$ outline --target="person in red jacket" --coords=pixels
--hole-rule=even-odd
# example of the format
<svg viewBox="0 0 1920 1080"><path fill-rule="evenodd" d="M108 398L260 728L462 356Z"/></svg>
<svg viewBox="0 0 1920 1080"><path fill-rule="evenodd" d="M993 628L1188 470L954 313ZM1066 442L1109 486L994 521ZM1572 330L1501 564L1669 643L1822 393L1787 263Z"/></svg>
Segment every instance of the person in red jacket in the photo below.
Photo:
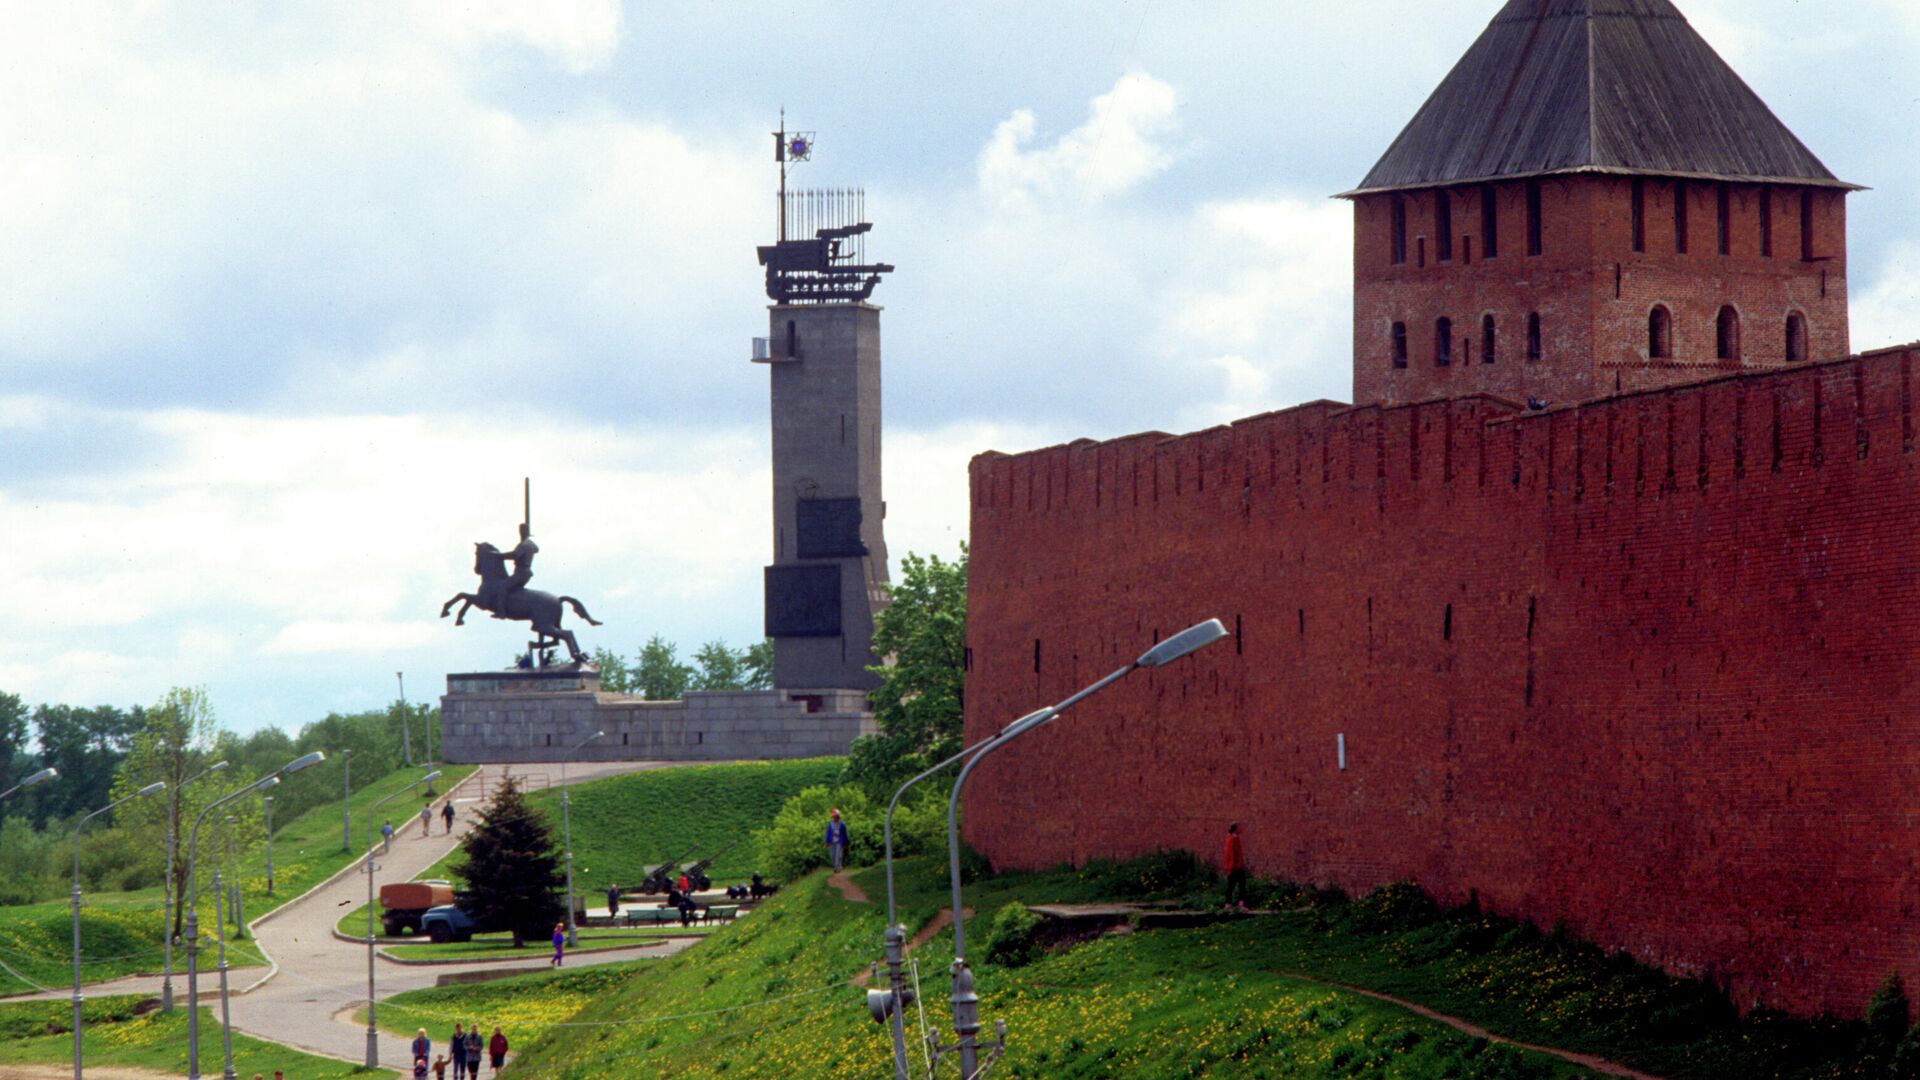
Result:
<svg viewBox="0 0 1920 1080"><path fill-rule="evenodd" d="M1233 909L1236 905L1241 912L1248 910L1245 901L1247 872L1239 834L1239 823L1231 823L1228 828L1225 842L1222 868L1226 876L1225 908Z"/></svg>
<svg viewBox="0 0 1920 1080"><path fill-rule="evenodd" d="M497 1025L492 1035L488 1048L493 1070L496 1074L503 1068L509 1048L509 1042Z"/></svg>

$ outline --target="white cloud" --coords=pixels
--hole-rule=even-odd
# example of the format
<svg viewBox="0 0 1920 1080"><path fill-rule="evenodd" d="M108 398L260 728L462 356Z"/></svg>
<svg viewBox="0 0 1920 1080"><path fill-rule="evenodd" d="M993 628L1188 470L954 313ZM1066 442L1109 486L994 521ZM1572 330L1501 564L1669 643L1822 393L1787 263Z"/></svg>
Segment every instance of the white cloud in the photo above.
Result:
<svg viewBox="0 0 1920 1080"><path fill-rule="evenodd" d="M335 620L299 619L281 628L259 651L263 656L295 656L322 653L367 653L370 659L375 655L416 648L432 643L435 627L423 622L385 622L370 620Z"/></svg>
<svg viewBox="0 0 1920 1080"><path fill-rule="evenodd" d="M978 186L991 201L1006 207L1023 207L1045 199L1096 200L1122 192L1168 167L1176 155L1160 141L1176 127L1177 96L1172 86L1141 72L1122 76L1109 92L1092 99L1088 121L1046 146L1034 146L1039 124L1034 112L1022 108L1000 124L980 156L977 171Z"/></svg>
<svg viewBox="0 0 1920 1080"><path fill-rule="evenodd" d="M1872 285L1851 297L1851 344L1855 352L1895 345L1910 344L1920 337L1920 271L1920 242L1905 239L1891 246L1888 256L1880 266Z"/></svg>
<svg viewBox="0 0 1920 1080"><path fill-rule="evenodd" d="M458 4L428 0L410 5L410 12L440 27L452 39L463 42L515 41L555 57L569 70L577 73L601 67L612 57L620 36L621 12L617 0L464 0Z"/></svg>

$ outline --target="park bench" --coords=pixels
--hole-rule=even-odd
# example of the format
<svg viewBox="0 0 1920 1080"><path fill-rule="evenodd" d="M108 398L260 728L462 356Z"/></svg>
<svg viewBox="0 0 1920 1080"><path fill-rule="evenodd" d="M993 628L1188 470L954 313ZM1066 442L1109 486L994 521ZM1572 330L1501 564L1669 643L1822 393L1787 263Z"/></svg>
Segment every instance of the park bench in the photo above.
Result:
<svg viewBox="0 0 1920 1080"><path fill-rule="evenodd" d="M680 922L680 915L676 908L628 908L623 913L624 924L629 927L673 923Z"/></svg>

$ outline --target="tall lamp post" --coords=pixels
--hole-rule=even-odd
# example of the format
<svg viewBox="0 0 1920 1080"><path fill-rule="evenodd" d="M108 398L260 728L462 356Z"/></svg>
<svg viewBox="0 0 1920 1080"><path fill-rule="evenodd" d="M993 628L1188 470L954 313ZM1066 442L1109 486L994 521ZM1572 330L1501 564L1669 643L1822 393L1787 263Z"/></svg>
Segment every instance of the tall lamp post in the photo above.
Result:
<svg viewBox="0 0 1920 1080"><path fill-rule="evenodd" d="M961 1076L970 1080L978 1073L978 1061L979 1001L965 956L964 925L957 828L957 807L966 778L983 759L1016 738L1055 719L1072 706L1140 668L1164 666L1229 635L1218 619L1211 619L1188 628L1154 646L1130 664L1093 683L1058 704L1038 711L1013 723L978 749L962 768L950 796L948 830L954 950L951 999L957 1044L940 1052L959 1051ZM994 1048L996 1055L1005 1042L1003 1038Z"/></svg>
<svg viewBox="0 0 1920 1080"><path fill-rule="evenodd" d="M562 775L563 837L565 849L567 946L571 948L577 945L574 909L573 878L573 855L570 842L570 789L567 779L567 762L576 753L590 743L604 736L604 730L599 730L568 750L561 758Z"/></svg>
<svg viewBox="0 0 1920 1080"><path fill-rule="evenodd" d="M4 792L0 792L0 801L21 790L33 787L45 782L55 779L59 776L57 768L48 767L41 770L29 776Z"/></svg>
<svg viewBox="0 0 1920 1080"><path fill-rule="evenodd" d="M366 1036L366 1068L378 1068L378 1033L376 1023L374 905L374 874L376 869L372 841L373 821L379 806L392 799L411 792L415 786L424 783L430 788L432 781L442 775L437 771L432 771L413 783L378 800L369 808L366 820L366 849L364 871L367 878L367 941L368 1017Z"/></svg>
<svg viewBox="0 0 1920 1080"><path fill-rule="evenodd" d="M267 849L266 854L266 892L271 897L274 892L273 843L273 828L272 823L274 796L264 796L266 840Z"/></svg>
<svg viewBox="0 0 1920 1080"><path fill-rule="evenodd" d="M198 924L196 864L198 831L208 815L228 803L277 785L283 777L325 761L325 752L313 751L287 764L280 769L217 800L201 810L189 832L186 933L188 956L188 1058L189 1080L200 1080L198 1032ZM238 1080L233 1065L225 951L225 935L223 927L220 936L220 988L225 1065L223 1076L226 1080ZM216 871L215 890L217 896L221 885Z"/></svg>
<svg viewBox="0 0 1920 1080"><path fill-rule="evenodd" d="M80 877L80 843L81 831L88 822L133 799L155 794L167 788L165 782L156 782L84 816L76 826L74 832L74 864L72 889L73 985L71 997L73 1014L73 1063L75 1080L82 1080L83 1072L82 1044L83 1004L84 997L81 988L81 939L80 918L81 900Z"/></svg>
<svg viewBox="0 0 1920 1080"><path fill-rule="evenodd" d="M410 767L414 764L411 752L410 727L404 689L404 675L400 672L396 672L399 688L400 717L402 722L403 732L403 746L405 758L405 764Z"/></svg>
<svg viewBox="0 0 1920 1080"><path fill-rule="evenodd" d="M343 765L343 831L342 850L347 852L351 850L350 831L350 799L351 795L350 774L350 768L351 748L342 751Z"/></svg>
<svg viewBox="0 0 1920 1080"><path fill-rule="evenodd" d="M169 792L170 802L168 822L167 863L165 886L164 917L164 966L162 994L162 1006L164 1013L174 1010L173 986L172 982L173 922L177 900L174 885L174 864L179 812L179 800L186 788L203 777L228 768L229 762L221 760L191 777Z"/></svg>

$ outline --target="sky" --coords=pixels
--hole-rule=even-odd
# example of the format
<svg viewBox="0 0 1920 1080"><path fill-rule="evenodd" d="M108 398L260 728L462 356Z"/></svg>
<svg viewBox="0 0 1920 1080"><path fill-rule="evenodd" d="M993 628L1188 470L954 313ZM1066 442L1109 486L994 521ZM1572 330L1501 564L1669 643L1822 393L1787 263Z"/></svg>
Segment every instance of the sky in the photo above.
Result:
<svg viewBox="0 0 1920 1080"><path fill-rule="evenodd" d="M883 285L886 528L891 552L955 555L966 534L966 463L972 455L1150 430L1185 431L1318 398L1350 396L1351 212L1332 195L1355 185L1499 8L1498 0L1207 3L673 3L351 0L265 4L0 0L0 513L16 617L0 627L0 689L36 703L143 705L177 684L207 686L221 721L238 732L382 705L440 695L446 672L503 667L526 639L511 623L437 619L441 601L471 585L474 541L513 542L523 476L532 478L538 586L580 597L603 622L582 643L630 654L655 632L682 647L757 639L771 539L767 369L747 362L767 306L752 247L772 239L775 125L816 132L816 153L791 184L866 189L870 257L899 267ZM1871 187L1850 200L1852 339L1857 349L1920 339L1920 10L1908 0L1679 0L1693 24L1839 177Z"/></svg>

